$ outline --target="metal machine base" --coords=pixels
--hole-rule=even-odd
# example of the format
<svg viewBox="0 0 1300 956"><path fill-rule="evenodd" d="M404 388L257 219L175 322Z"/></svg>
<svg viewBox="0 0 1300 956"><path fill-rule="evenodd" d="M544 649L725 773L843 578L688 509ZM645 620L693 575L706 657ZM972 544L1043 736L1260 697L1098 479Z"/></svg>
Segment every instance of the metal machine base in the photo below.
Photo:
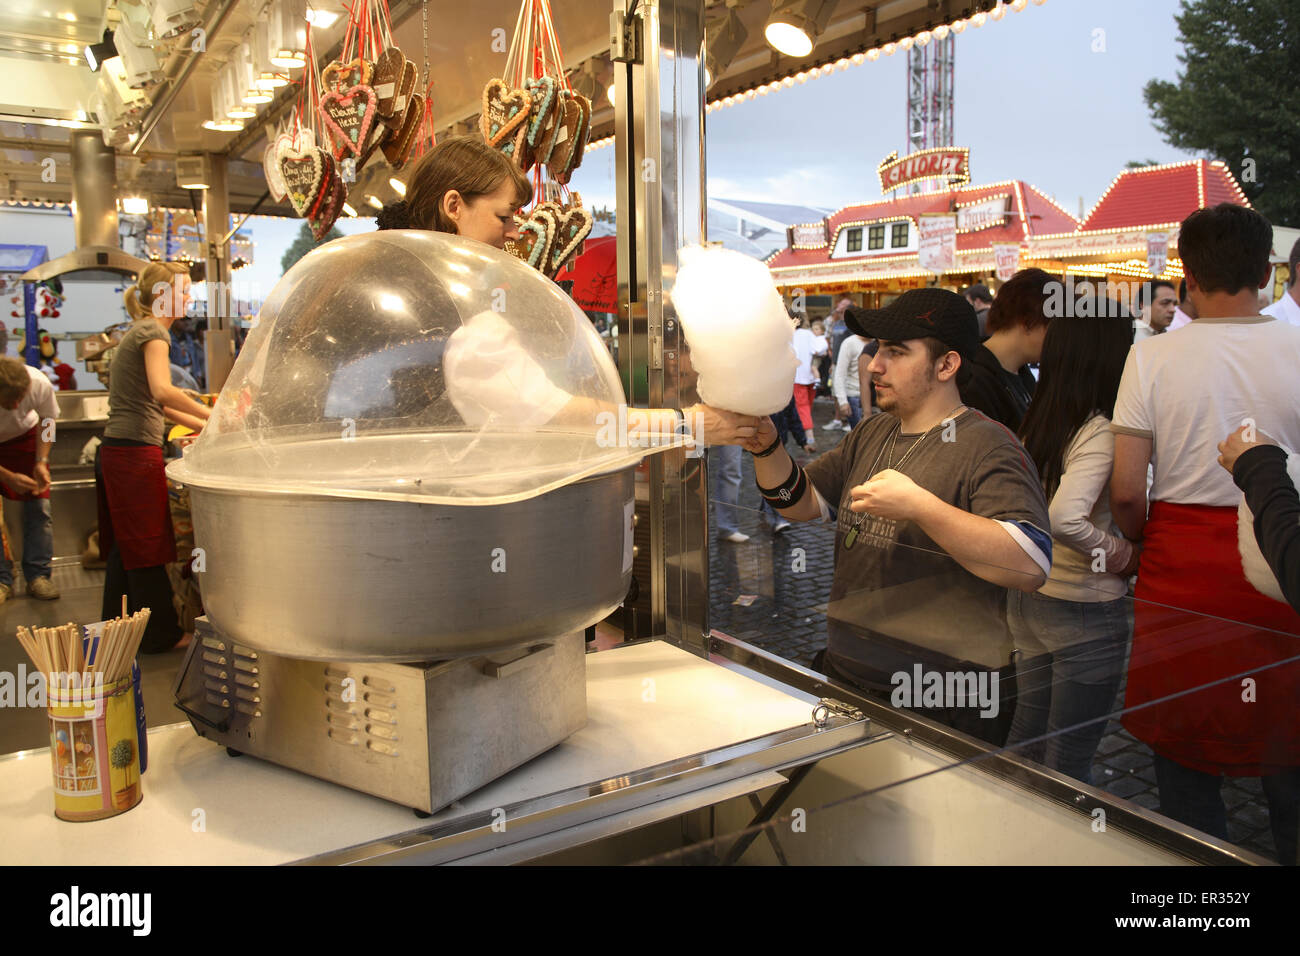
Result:
<svg viewBox="0 0 1300 956"><path fill-rule="evenodd" d="M253 650L229 641L201 616L176 683L176 699L199 735L232 749L425 812L436 811L555 746L584 725L587 717L584 637L582 631L479 658L409 664L302 661Z"/></svg>

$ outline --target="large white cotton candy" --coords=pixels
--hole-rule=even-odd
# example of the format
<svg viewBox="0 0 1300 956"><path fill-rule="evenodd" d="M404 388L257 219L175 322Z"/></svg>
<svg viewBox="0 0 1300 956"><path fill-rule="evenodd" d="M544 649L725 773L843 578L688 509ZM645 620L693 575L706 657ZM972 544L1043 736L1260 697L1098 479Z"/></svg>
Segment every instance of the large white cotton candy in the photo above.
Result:
<svg viewBox="0 0 1300 956"><path fill-rule="evenodd" d="M1262 594L1284 604L1286 599L1276 578L1261 551L1254 530L1254 516L1247 505L1243 494L1238 511L1238 544L1245 576L1251 585ZM1300 489L1300 454L1292 453L1288 455L1287 470L1293 482Z"/></svg>
<svg viewBox="0 0 1300 956"><path fill-rule="evenodd" d="M699 376L697 387L702 400L709 405L749 415L768 415L783 409L790 401L798 361L792 348L793 326L766 265L756 259L718 247L690 247L680 250L680 265L671 297L690 348L692 363Z"/></svg>

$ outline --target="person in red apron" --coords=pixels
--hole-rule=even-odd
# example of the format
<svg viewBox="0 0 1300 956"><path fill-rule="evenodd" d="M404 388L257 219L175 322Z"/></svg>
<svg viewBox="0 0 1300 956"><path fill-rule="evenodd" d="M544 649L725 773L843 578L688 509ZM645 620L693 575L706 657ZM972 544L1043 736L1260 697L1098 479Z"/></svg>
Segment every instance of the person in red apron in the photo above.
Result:
<svg viewBox="0 0 1300 956"><path fill-rule="evenodd" d="M178 559L171 521L163 453L165 417L198 431L209 416L209 409L170 383L170 325L184 313L190 300L189 268L179 263L153 263L142 270L136 284L125 292L125 305L134 322L117 346L109 371L110 414L96 459L100 546L107 563L102 612L106 619L120 614L122 596L126 594L131 613L147 606L153 611L140 648L147 653L161 653L185 642L173 610L172 590L165 566Z"/></svg>
<svg viewBox="0 0 1300 956"><path fill-rule="evenodd" d="M0 357L0 492L4 497L22 502L23 568L27 594L41 600L55 600L61 595L51 580L53 538L49 496L50 486L49 457L54 441L58 406L52 385L44 374L14 357ZM13 573L10 555L6 552L0 559L0 605L12 596Z"/></svg>
<svg viewBox="0 0 1300 956"><path fill-rule="evenodd" d="M1220 838L1228 838L1226 809L1220 791L1223 777L1259 777L1270 808L1270 822L1280 862L1296 864L1300 827L1300 616L1289 605L1260 594L1245 578L1237 542L1237 508L1242 496L1218 461L1221 437L1244 425L1275 437L1284 446L1300 448L1300 329L1259 314L1257 292L1268 276L1272 229L1265 218L1244 207L1226 204L1192 213L1182 224L1178 245L1198 319L1175 332L1142 340L1129 352L1111 427L1116 433L1111 493L1113 518L1127 538L1143 540L1135 602L1135 628L1124 702L1123 726L1153 749L1162 813ZM1148 494L1148 465L1154 469Z"/></svg>

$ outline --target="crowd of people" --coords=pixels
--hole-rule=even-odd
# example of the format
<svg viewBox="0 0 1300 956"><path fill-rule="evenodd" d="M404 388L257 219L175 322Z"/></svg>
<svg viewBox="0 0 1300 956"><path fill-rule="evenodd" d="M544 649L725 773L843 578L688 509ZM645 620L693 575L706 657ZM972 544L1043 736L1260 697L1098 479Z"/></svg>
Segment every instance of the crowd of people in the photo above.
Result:
<svg viewBox="0 0 1300 956"><path fill-rule="evenodd" d="M835 527L834 571L827 611L828 639L817 669L891 705L910 707L996 746L1006 745L1056 771L1090 783L1092 762L1123 683L1123 724L1153 751L1162 813L1213 835L1227 838L1223 777L1259 777L1280 861L1295 864L1300 820L1300 498L1288 473L1288 449L1300 449L1300 242L1290 253L1291 289L1262 315L1259 294L1270 275L1271 225L1252 209L1226 204L1192 213L1179 230L1184 287L1161 281L1146 284L1135 314L1057 315L1048 305L1057 279L1037 268L1020 271L992 295L980 285L959 294L937 288L912 290L879 310L839 303L829 321L837 374L851 340L864 374L857 403L848 402L850 375L836 375L836 411L851 430L836 447L802 467L787 451L790 415L763 419L754 437L738 442L751 454L763 503L784 521L827 521ZM1241 529L1262 554L1285 600L1268 596L1247 580L1237 512L1244 493L1252 521ZM948 691L926 699L899 694L901 685L933 672ZM811 382L802 373L793 396L796 411ZM816 353L816 337L808 329L797 354Z"/></svg>

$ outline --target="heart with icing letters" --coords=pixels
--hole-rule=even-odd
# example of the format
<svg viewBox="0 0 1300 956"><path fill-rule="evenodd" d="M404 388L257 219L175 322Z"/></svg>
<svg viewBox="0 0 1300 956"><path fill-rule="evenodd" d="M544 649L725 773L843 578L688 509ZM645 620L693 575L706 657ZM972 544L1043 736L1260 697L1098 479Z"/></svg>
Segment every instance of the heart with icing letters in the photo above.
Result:
<svg viewBox="0 0 1300 956"><path fill-rule="evenodd" d="M324 68L321 73L321 83L327 89L338 89L360 85L369 85L373 74L373 68L372 64L359 57L349 62L333 61Z"/></svg>
<svg viewBox="0 0 1300 956"><path fill-rule="evenodd" d="M483 108L480 119L480 125L485 141L490 145L499 147L512 140L520 125L528 120L532 104L532 96L525 90L509 88L502 79L494 78L487 83L483 95Z"/></svg>
<svg viewBox="0 0 1300 956"><path fill-rule="evenodd" d="M332 156L313 145L303 151L289 147L280 149L280 169L286 188L287 195L294 209L300 217L305 216L319 197L324 180L326 159L332 164Z"/></svg>
<svg viewBox="0 0 1300 956"><path fill-rule="evenodd" d="M566 262L576 255L593 226L593 219L589 211L580 205L574 205L560 210L557 216L557 230L547 272L552 277L560 272Z"/></svg>
<svg viewBox="0 0 1300 956"><path fill-rule="evenodd" d="M372 87L358 84L343 92L333 91L321 96L320 109L325 125L336 143L335 156L341 158L346 151L359 156L365 144L375 117L376 107L376 98Z"/></svg>

